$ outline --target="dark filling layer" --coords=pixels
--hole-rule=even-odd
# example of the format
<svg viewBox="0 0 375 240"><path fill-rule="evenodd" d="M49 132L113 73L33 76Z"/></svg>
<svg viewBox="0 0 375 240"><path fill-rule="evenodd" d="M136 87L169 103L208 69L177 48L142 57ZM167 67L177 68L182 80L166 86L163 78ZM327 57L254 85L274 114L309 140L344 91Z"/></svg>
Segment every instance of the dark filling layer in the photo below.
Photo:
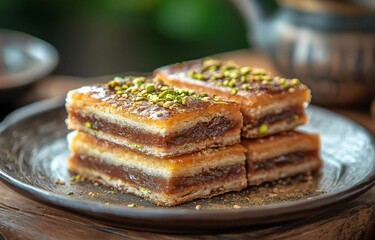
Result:
<svg viewBox="0 0 375 240"><path fill-rule="evenodd" d="M283 120L294 121L296 120L296 116L300 117L304 116L304 108L302 107L293 107L285 109L282 112L274 114L269 114L262 117L257 120L249 117L244 117L244 125L251 125L254 127L259 127L262 123L268 124L272 124Z"/></svg>
<svg viewBox="0 0 375 240"><path fill-rule="evenodd" d="M149 175L140 170L123 166L114 166L93 157L81 154L75 154L71 160L77 165L88 169L87 173L90 174L91 169L108 175L114 179L119 179L125 182L147 189L158 192L163 192L169 194L180 192L184 192L185 189L195 185L210 184L216 182L222 182L239 178L244 175L244 168L242 164L237 164L226 166L222 166L198 173L192 176L178 176L168 179L158 176Z"/></svg>
<svg viewBox="0 0 375 240"><path fill-rule="evenodd" d="M275 157L255 162L252 163L249 170L252 172L263 170L270 170L276 168L282 167L287 165L300 163L307 160L310 157L316 157L317 155L316 151L298 151L300 152L295 152Z"/></svg>
<svg viewBox="0 0 375 240"><path fill-rule="evenodd" d="M70 118L84 125L86 122L90 122L91 128L97 130L112 134L113 135L127 138L132 142L143 145L150 145L160 147L164 147L177 146L188 143L197 142L210 138L219 136L226 132L239 127L239 122L237 122L222 116L213 118L210 122L200 122L188 129L170 135L165 137L156 134L144 132L143 130L131 127L120 126L116 124L99 119L92 115L82 116L80 113L70 112Z"/></svg>

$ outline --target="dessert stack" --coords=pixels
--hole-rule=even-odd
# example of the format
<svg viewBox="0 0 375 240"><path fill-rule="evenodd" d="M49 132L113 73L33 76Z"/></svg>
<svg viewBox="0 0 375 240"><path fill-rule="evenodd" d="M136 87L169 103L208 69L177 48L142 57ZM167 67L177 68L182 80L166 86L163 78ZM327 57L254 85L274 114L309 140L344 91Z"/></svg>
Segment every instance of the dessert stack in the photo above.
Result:
<svg viewBox="0 0 375 240"><path fill-rule="evenodd" d="M144 77L117 77L106 84L87 86L69 92L66 99L66 108L68 113L67 126L74 131L67 135L71 154L68 160L69 169L85 177L142 197L158 205L171 206L198 198L205 198L231 191L238 191L247 186L245 149L240 143L240 133L243 122L239 103L219 97L211 97L205 94L182 88L171 87Z"/></svg>
<svg viewBox="0 0 375 240"><path fill-rule="evenodd" d="M246 149L247 164L246 165L248 185L256 185L266 182L302 173L307 173L318 170L322 165L319 155L319 135L304 133L294 130L297 126L307 123L305 108L310 100L310 90L296 78L288 79L273 75L262 68L253 68L246 66L239 66L232 61L223 61L216 59L202 59L179 63L159 68L154 71L156 78L169 85L188 89L226 98L234 101L241 105L241 111L244 119L241 133L242 137L241 143Z"/></svg>

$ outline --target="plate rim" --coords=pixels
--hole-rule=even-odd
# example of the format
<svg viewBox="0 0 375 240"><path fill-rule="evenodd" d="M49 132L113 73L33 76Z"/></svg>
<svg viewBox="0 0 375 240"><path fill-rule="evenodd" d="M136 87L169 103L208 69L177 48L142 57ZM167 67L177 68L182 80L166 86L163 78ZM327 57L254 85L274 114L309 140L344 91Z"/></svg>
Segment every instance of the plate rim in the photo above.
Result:
<svg viewBox="0 0 375 240"><path fill-rule="evenodd" d="M285 203L279 203L253 207L237 209L203 209L198 211L194 209L168 208L129 208L117 205L109 206L89 200L78 199L45 190L26 183L12 177L0 169L0 179L14 190L20 193L28 198L76 212L84 212L91 216L101 214L107 219L107 215L128 219L146 220L158 218L160 222L172 219L177 220L205 222L207 221L224 222L236 220L240 219L249 221L249 226L273 223L288 220L294 220L300 218L306 212L313 212L326 209L335 204L339 204L351 200L364 193L375 185L375 170L372 174L353 185L352 187L340 192L322 194L309 199L297 200ZM5 130L20 121L41 114L45 112L64 107L64 97L55 98L39 101L28 105L18 109L9 114L0 124L0 137ZM346 117L328 110L315 106L310 106L310 108L344 119L349 123L358 127L367 135L373 144L375 141L375 137L371 132L361 125ZM257 224L254 220L263 219Z"/></svg>

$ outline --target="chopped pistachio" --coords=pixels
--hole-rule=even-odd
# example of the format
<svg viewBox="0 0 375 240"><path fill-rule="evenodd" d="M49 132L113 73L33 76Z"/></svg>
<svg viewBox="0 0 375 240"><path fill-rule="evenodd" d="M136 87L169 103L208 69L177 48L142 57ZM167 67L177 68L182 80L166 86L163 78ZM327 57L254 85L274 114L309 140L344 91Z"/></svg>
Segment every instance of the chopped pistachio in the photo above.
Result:
<svg viewBox="0 0 375 240"><path fill-rule="evenodd" d="M85 168L86 172L90 174L93 174L93 170L90 168Z"/></svg>
<svg viewBox="0 0 375 240"><path fill-rule="evenodd" d="M120 81L123 79L119 77L115 77L114 79L108 82L108 85L112 87L118 86L119 85L119 81Z"/></svg>
<svg viewBox="0 0 375 240"><path fill-rule="evenodd" d="M171 88L167 86L161 86L160 90L163 91L169 90Z"/></svg>
<svg viewBox="0 0 375 240"><path fill-rule="evenodd" d="M118 76L117 76L113 78L113 80L119 82L123 80L124 79Z"/></svg>
<svg viewBox="0 0 375 240"><path fill-rule="evenodd" d="M132 93L136 94L139 89L138 87L132 87L131 89L131 93Z"/></svg>
<svg viewBox="0 0 375 240"><path fill-rule="evenodd" d="M118 95L120 95L124 92L120 91L117 91L116 94Z"/></svg>
<svg viewBox="0 0 375 240"><path fill-rule="evenodd" d="M258 133L259 135L263 135L267 133L268 129L268 125L264 123L263 124L262 123L258 129Z"/></svg>
<svg viewBox="0 0 375 240"><path fill-rule="evenodd" d="M116 86L113 88L117 91L123 90L122 89L122 87L120 86Z"/></svg>
<svg viewBox="0 0 375 240"><path fill-rule="evenodd" d="M165 98L168 94L173 95L175 94L175 91L171 89L166 89L168 90L165 90L158 95L159 98Z"/></svg>
<svg viewBox="0 0 375 240"><path fill-rule="evenodd" d="M156 95L151 95L149 99L149 101L154 103L158 101L159 99L160 98Z"/></svg>
<svg viewBox="0 0 375 240"><path fill-rule="evenodd" d="M197 73L193 75L193 79L194 78L198 80L202 80L203 79L203 75L199 73Z"/></svg>
<svg viewBox="0 0 375 240"><path fill-rule="evenodd" d="M75 194L71 191L67 192L67 195L71 195Z"/></svg>
<svg viewBox="0 0 375 240"><path fill-rule="evenodd" d="M278 82L283 85L286 83L286 79L284 78L280 78L279 77Z"/></svg>
<svg viewBox="0 0 375 240"><path fill-rule="evenodd" d="M183 97L182 100L183 101L180 103L185 104L187 103L187 97Z"/></svg>
<svg viewBox="0 0 375 240"><path fill-rule="evenodd" d="M237 89L236 88L232 88L231 91L232 94L236 94L237 93Z"/></svg>
<svg viewBox="0 0 375 240"><path fill-rule="evenodd" d="M188 73L189 78L190 77L193 77L195 73L193 70L190 70Z"/></svg>
<svg viewBox="0 0 375 240"><path fill-rule="evenodd" d="M133 79L133 84L136 85L140 85L146 81L146 78L144 77L138 77Z"/></svg>
<svg viewBox="0 0 375 240"><path fill-rule="evenodd" d="M125 90L126 94L127 92L131 92L134 87L129 87Z"/></svg>
<svg viewBox="0 0 375 240"><path fill-rule="evenodd" d="M229 75L230 78L235 79L239 77L240 77L240 73L237 71L232 70Z"/></svg>
<svg viewBox="0 0 375 240"><path fill-rule="evenodd" d="M86 123L85 121L85 127L87 128L91 128L91 123L87 121Z"/></svg>
<svg viewBox="0 0 375 240"><path fill-rule="evenodd" d="M223 63L220 60L216 59L207 59L203 61L203 65L207 67L211 67L213 66L217 67L221 65Z"/></svg>
<svg viewBox="0 0 375 240"><path fill-rule="evenodd" d="M215 96L214 98L214 102L215 100L217 102L223 100L219 97Z"/></svg>
<svg viewBox="0 0 375 240"><path fill-rule="evenodd" d="M80 181L81 179L81 175L77 174L79 175L72 176L70 179L70 182L73 183L77 181Z"/></svg>
<svg viewBox="0 0 375 240"><path fill-rule="evenodd" d="M246 66L245 67L241 67L240 70L241 75L243 75L248 74L251 70L251 68Z"/></svg>
<svg viewBox="0 0 375 240"><path fill-rule="evenodd" d="M169 94L168 93L165 97L166 100L171 101L169 100L174 100L175 97L173 96L175 95Z"/></svg>
<svg viewBox="0 0 375 240"><path fill-rule="evenodd" d="M249 84L243 84L241 87L242 89L247 90L249 89Z"/></svg>
<svg viewBox="0 0 375 240"><path fill-rule="evenodd" d="M142 148L142 145L134 143L132 143L131 146L138 149Z"/></svg>
<svg viewBox="0 0 375 240"><path fill-rule="evenodd" d="M290 85L295 86L300 84L300 82L298 78L294 78L290 80Z"/></svg>
<svg viewBox="0 0 375 240"><path fill-rule="evenodd" d="M142 96L137 96L135 99L135 101L139 101L147 99L146 98Z"/></svg>
<svg viewBox="0 0 375 240"><path fill-rule="evenodd" d="M139 190L141 193L148 194L149 192L146 188L140 187L139 186Z"/></svg>
<svg viewBox="0 0 375 240"><path fill-rule="evenodd" d="M166 101L163 105L164 108L170 108L168 107L172 106L173 102L171 101Z"/></svg>
<svg viewBox="0 0 375 240"><path fill-rule="evenodd" d="M267 81L271 80L271 76L265 75L266 76L262 76L262 79Z"/></svg>
<svg viewBox="0 0 375 240"><path fill-rule="evenodd" d="M155 87L154 84L147 84L145 87L145 89L147 93L151 93L155 91Z"/></svg>
<svg viewBox="0 0 375 240"><path fill-rule="evenodd" d="M238 67L238 66L234 61L230 60L225 63L227 69L239 68Z"/></svg>
<svg viewBox="0 0 375 240"><path fill-rule="evenodd" d="M165 102L164 101L160 101L156 103L157 106L162 107Z"/></svg>
<svg viewBox="0 0 375 240"><path fill-rule="evenodd" d="M257 69L253 69L252 72L253 75L265 75L266 74L266 70L261 68L255 68Z"/></svg>
<svg viewBox="0 0 375 240"><path fill-rule="evenodd" d="M215 66L211 66L207 69L210 71L214 71L218 68Z"/></svg>
<svg viewBox="0 0 375 240"><path fill-rule="evenodd" d="M235 80L232 79L232 80L228 82L227 86L232 87L236 86L235 85Z"/></svg>
<svg viewBox="0 0 375 240"><path fill-rule="evenodd" d="M180 96L176 96L174 100L173 101L173 102L178 103L182 103L182 98Z"/></svg>
<svg viewBox="0 0 375 240"><path fill-rule="evenodd" d="M132 204L128 204L127 207L132 208L136 206L136 204L134 203L130 203Z"/></svg>

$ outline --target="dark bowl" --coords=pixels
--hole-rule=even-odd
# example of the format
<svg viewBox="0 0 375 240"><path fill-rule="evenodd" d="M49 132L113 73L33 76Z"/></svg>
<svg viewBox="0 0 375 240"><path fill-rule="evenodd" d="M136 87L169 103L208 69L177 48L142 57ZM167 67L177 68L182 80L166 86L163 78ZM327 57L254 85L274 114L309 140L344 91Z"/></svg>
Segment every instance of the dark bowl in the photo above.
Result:
<svg viewBox="0 0 375 240"><path fill-rule="evenodd" d="M58 62L58 54L55 48L48 43L42 40L27 34L11 30L0 29L0 105L8 103L20 96L26 88L36 81L41 79L48 75L56 66Z"/></svg>

